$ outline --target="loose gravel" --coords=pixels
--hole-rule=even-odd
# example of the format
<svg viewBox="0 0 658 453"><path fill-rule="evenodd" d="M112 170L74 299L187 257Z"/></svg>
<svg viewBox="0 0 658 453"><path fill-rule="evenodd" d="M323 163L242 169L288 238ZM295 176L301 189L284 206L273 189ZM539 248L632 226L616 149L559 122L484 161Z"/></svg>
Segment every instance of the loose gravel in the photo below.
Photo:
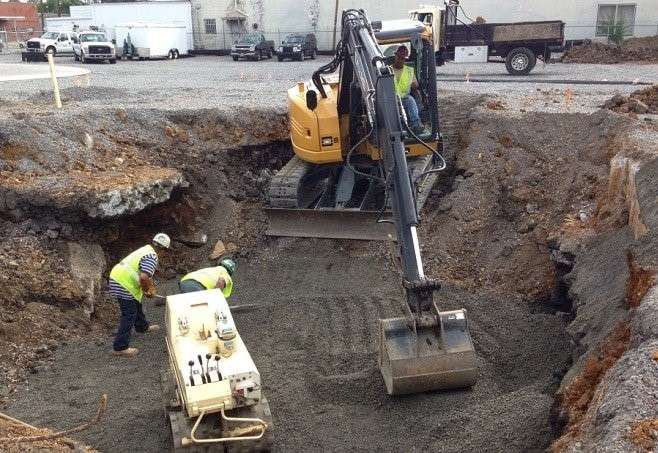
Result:
<svg viewBox="0 0 658 453"><path fill-rule="evenodd" d="M399 316L400 290L384 256L377 252L377 245L313 240L281 239L261 249L239 269L232 304L254 303L263 307L258 311L236 315L236 323L261 373L274 418L276 452L334 451L379 451L383 452L418 451L462 452L467 451L539 451L551 442L549 411L559 379L554 373L564 367L569 356L569 346L562 321L556 316L534 312L520 300L465 292L457 288L445 288L440 299L445 309L464 307L469 311L472 333L478 354L479 381L472 390L439 392L401 397L388 397L376 366L377 318ZM166 452L170 442L161 404L159 370L167 365L163 333L136 336L134 343L142 352L136 359L121 359L110 356L110 340L71 343L56 352L52 366L37 373L17 395L8 412L35 424L64 428L87 418L101 392L109 395L108 415L103 423L77 436L103 452ZM147 305L148 317L162 323L163 309ZM172 281L161 292L174 290Z"/></svg>
<svg viewBox="0 0 658 453"><path fill-rule="evenodd" d="M84 109L122 106L127 108L136 106L163 109L230 108L237 106L260 107L279 107L285 105L287 91L299 81L309 80L313 71L330 60L327 56L301 62L268 60L258 62L242 61L235 62L227 56L197 56L178 60L120 61L115 65L97 63L84 65L74 62L72 57L57 57L56 64L80 66L91 70L91 76L60 80L68 101L66 107ZM443 90L498 96L508 101L510 110L524 110L586 112L594 111L615 93L628 94L638 86L606 86L518 83L506 73L504 64L449 64L438 68L439 88ZM658 65L636 64L610 65L565 64L557 63L543 66L541 62L526 79L546 80L555 79L590 80L621 80L651 82L657 81ZM0 85L0 99L15 101L42 99L42 108L50 108L50 87L48 81L8 82ZM495 83L444 82L441 78L489 78L507 81ZM3 55L0 59L3 63L18 62L17 55ZM571 93L569 102L563 102L569 89ZM550 92L551 99L545 103L545 92ZM35 65L46 63L25 63Z"/></svg>

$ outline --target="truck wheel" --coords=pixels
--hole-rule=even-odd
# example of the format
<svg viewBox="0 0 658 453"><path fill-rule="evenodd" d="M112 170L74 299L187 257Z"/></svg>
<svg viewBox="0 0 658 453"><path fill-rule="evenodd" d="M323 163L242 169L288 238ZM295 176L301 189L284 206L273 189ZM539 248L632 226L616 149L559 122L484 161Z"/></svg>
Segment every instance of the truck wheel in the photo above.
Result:
<svg viewBox="0 0 658 453"><path fill-rule="evenodd" d="M234 59L232 60L237 62L239 59L239 58L240 57L236 56L231 57Z"/></svg>
<svg viewBox="0 0 658 453"><path fill-rule="evenodd" d="M511 50L506 57L506 68L509 74L516 76L525 75L529 74L536 64L536 57L534 53L531 49L524 47L520 47Z"/></svg>

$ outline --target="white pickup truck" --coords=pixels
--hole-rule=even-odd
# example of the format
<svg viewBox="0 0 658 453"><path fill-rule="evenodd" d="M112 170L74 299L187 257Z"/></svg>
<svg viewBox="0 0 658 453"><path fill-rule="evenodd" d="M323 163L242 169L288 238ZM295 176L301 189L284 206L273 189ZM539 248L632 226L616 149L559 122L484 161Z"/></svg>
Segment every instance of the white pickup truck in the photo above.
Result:
<svg viewBox="0 0 658 453"><path fill-rule="evenodd" d="M116 64L116 50L114 44L108 40L102 32L88 31L78 33L74 39L73 46L74 57L76 61L80 61L83 63L93 60L98 61L108 61L112 64Z"/></svg>
<svg viewBox="0 0 658 453"><path fill-rule="evenodd" d="M44 55L47 53L51 53L54 55L69 55L73 54L73 43L77 33L69 32L46 32L41 37L29 39L26 43L26 54L39 54Z"/></svg>

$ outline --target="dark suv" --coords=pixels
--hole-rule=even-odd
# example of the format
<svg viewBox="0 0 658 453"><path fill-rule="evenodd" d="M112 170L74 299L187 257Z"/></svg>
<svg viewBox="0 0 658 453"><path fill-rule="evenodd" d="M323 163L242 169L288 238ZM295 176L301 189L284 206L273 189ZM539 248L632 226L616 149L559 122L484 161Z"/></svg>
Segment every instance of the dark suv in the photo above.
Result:
<svg viewBox="0 0 658 453"><path fill-rule="evenodd" d="M282 61L286 58L302 61L306 57L310 57L311 59L315 59L317 54L317 42L314 34L291 34L286 37L282 44L277 50L278 61Z"/></svg>

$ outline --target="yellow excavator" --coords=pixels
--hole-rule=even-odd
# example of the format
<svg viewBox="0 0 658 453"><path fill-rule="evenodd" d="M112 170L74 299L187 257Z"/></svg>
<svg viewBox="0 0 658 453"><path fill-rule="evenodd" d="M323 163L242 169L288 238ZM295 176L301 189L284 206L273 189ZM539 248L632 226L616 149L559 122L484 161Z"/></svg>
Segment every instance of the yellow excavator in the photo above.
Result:
<svg viewBox="0 0 658 453"><path fill-rule="evenodd" d="M267 211L270 235L380 240L395 239L403 277L402 284L406 293L405 317L379 320L379 364L388 394L400 394L472 386L477 379L476 358L464 310L441 312L433 296L441 285L424 274L417 231L420 211L431 190L438 173L445 168L439 122L434 46L431 28L420 22L408 19L385 22L370 22L364 10L348 9L342 13L341 40L332 61L315 71L310 82L300 83L288 92L290 135L295 156L272 180ZM412 67L418 83L418 90L414 94L425 129L412 128L394 85L393 55L402 44L409 50L408 66Z"/></svg>

